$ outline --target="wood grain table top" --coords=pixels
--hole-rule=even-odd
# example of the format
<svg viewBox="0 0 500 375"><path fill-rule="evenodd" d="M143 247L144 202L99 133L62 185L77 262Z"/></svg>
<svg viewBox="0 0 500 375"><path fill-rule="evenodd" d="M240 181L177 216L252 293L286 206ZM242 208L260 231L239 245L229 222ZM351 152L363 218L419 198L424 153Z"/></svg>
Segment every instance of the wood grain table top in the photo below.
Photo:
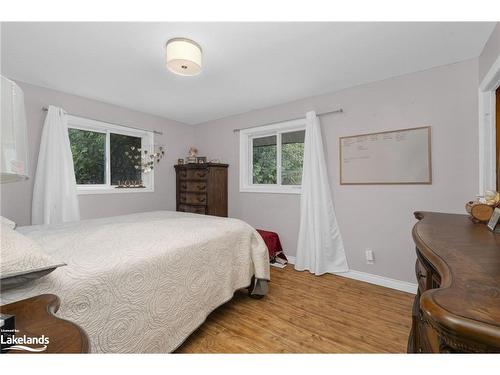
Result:
<svg viewBox="0 0 500 375"><path fill-rule="evenodd" d="M88 339L86 333L77 325L67 320L61 319L54 315L57 311L60 305L60 300L56 295L50 294L44 294L2 306L1 305L0 310L3 314L15 315L16 327L17 331L16 336L40 337L43 335L49 338L49 343L46 350L39 353L87 353L90 349ZM26 354L26 351L16 351L12 350L7 353L19 353Z"/></svg>
<svg viewBox="0 0 500 375"><path fill-rule="evenodd" d="M446 329L454 330L461 326L461 334L474 338L480 337L488 343L500 345L500 235L491 232L484 224L472 222L467 215L426 212L416 212L415 216L420 220L413 228L413 237L418 248L441 276L441 288L429 290L421 295L421 309Z"/></svg>

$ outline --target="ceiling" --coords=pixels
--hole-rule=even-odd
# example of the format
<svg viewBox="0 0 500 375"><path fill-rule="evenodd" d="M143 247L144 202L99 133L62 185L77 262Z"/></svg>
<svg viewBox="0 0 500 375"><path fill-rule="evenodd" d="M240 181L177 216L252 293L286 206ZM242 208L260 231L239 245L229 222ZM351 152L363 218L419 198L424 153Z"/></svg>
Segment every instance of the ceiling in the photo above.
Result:
<svg viewBox="0 0 500 375"><path fill-rule="evenodd" d="M495 23L344 23L340 22L318 23L49 23L2 23L1 36L1 66L3 74L13 79L161 116L189 124L195 124L307 97L331 92L361 84L478 57L494 27ZM203 49L203 72L196 77L183 77L172 74L165 67L165 42L172 37L188 37L199 43Z"/></svg>

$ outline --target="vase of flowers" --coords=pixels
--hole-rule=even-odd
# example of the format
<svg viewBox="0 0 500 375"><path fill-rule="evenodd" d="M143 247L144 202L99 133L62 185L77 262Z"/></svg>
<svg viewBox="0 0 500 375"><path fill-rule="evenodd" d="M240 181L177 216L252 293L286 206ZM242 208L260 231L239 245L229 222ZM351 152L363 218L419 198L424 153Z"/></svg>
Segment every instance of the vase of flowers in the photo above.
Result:
<svg viewBox="0 0 500 375"><path fill-rule="evenodd" d="M197 159L198 149L195 147L191 147L189 150L189 155L186 159L186 162L189 163L197 163Z"/></svg>

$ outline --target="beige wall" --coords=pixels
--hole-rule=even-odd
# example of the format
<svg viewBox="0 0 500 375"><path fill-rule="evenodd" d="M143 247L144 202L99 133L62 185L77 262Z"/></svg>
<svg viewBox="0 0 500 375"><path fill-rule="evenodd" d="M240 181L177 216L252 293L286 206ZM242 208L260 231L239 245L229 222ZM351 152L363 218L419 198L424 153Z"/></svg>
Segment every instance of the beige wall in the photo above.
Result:
<svg viewBox="0 0 500 375"><path fill-rule="evenodd" d="M410 231L414 223L413 211L422 210L464 213L464 203L477 195L478 169L477 99L478 77L478 63L476 59L352 88L335 93L302 100L198 125L196 131L196 143L202 155L229 162L229 215L245 220L255 227L279 232L286 253L295 256L299 219L299 195L248 193L239 193L239 137L232 129L260 125L279 120L303 116L311 108L319 112L341 108L345 113L325 116L321 118L328 169L339 225L343 235L349 264L352 269L415 283L414 270L415 253ZM338 137L374 131L420 126L432 125L433 185L385 186L339 186ZM375 252L376 262L372 266L365 263L364 252L368 248Z"/></svg>
<svg viewBox="0 0 500 375"><path fill-rule="evenodd" d="M302 116L311 108L320 112L340 108L344 109L344 113L321 117L330 179L340 228L344 238L348 260L352 269L407 281L414 282L414 246L411 239L411 229L415 221L411 212L423 210L463 213L465 202L473 198L477 192L478 171L477 98L478 76L478 59L474 59L340 91L218 120L192 127L172 121L100 102L26 84L20 83L25 95L29 132L31 175L34 173L44 115L40 107L51 104L63 107L72 114L141 127L162 130L165 134L156 140L167 146L167 155L156 172L154 193L90 195L79 196L82 218L102 217L149 210L175 208L175 176L172 166L178 157L182 157L191 144L197 144L201 155L220 159L229 163L229 215L246 221L256 227L276 231L280 234L286 253L295 256L299 219L299 195L239 193L239 137L231 130ZM432 125L433 181L432 186L339 186L338 137L381 130ZM1 213L22 225L29 224L31 215L32 179L25 182L3 185L1 196ZM372 265L365 264L364 251L369 248L375 252L376 262Z"/></svg>
<svg viewBox="0 0 500 375"><path fill-rule="evenodd" d="M194 128L188 125L92 100L19 82L18 83L24 92L28 126L29 153L31 178L27 181L1 185L1 214L15 221L20 225L28 225L31 221L31 205L34 173L36 168L41 132L45 115L41 108L50 104L62 107L71 114L143 128L163 131L163 135L155 135L155 143L166 145L166 156L160 163L155 174L155 191L151 193L132 193L89 195L79 195L81 219L110 216L143 211L149 211L159 209L175 209L175 174L172 166L179 155L185 155L194 138Z"/></svg>
<svg viewBox="0 0 500 375"><path fill-rule="evenodd" d="M483 80L485 76L488 72L493 64L498 58L500 55L500 22L498 22L487 42L479 58L479 65L478 69L479 79L479 84Z"/></svg>

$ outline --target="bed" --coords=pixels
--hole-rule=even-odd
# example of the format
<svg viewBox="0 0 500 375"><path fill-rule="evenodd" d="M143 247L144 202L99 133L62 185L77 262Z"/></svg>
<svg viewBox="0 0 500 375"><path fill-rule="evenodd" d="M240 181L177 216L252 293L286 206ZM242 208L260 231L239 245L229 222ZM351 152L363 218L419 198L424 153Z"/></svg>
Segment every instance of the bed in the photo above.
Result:
<svg viewBox="0 0 500 375"><path fill-rule="evenodd" d="M232 298L235 291L249 286L254 276L255 293L265 294L269 275L269 261L267 249L262 239L252 227L240 220L168 211L157 211L55 225L22 227L17 230L37 242L52 257L68 264L25 286L2 291L1 298L3 304L45 293L57 294L62 302L57 316L78 323L88 334L92 353L161 353L172 352L195 330L203 323L209 313Z"/></svg>

